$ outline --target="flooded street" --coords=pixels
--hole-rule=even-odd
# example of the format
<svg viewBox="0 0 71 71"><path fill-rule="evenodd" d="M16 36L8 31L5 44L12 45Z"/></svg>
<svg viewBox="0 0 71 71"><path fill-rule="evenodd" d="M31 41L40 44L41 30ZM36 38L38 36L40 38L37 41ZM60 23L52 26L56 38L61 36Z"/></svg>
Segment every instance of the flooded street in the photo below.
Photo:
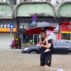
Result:
<svg viewBox="0 0 71 71"><path fill-rule="evenodd" d="M42 69L39 65L40 63L39 59L39 55L37 54L23 54L22 55L21 50L17 50L13 49L14 50L8 49L0 49L0 71L42 71ZM68 55L53 55L52 60L52 68L51 66L50 71L57 71L58 68L61 67L65 70L63 71L71 71L71 55L70 54ZM48 69L47 71L49 71Z"/></svg>

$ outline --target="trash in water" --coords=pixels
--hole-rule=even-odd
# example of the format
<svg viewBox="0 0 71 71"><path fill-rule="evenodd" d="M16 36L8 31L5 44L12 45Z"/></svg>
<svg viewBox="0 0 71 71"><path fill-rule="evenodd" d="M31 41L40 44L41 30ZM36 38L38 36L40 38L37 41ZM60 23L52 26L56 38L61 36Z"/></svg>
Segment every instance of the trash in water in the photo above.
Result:
<svg viewBox="0 0 71 71"><path fill-rule="evenodd" d="M59 69L56 71L65 71L61 68L57 68Z"/></svg>

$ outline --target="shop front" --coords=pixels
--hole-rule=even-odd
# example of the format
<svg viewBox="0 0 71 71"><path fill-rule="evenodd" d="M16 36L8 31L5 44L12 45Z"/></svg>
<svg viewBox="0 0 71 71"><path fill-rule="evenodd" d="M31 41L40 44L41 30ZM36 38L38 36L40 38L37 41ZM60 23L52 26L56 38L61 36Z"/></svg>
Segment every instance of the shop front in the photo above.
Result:
<svg viewBox="0 0 71 71"><path fill-rule="evenodd" d="M32 28L35 24L36 23L41 23L39 24L46 22L48 25L50 23L51 26L53 22L55 24L57 25L55 18L55 12L54 8L51 4L43 2L39 3L22 3L17 6L16 11L16 16L18 28L18 32L20 36L24 36L22 37L24 38L21 37L21 41L23 38L24 42L28 41L29 43L30 41L31 40L34 45L36 41L36 43L39 41L40 35L34 34L26 34L24 33L24 29L28 27L28 25L32 24Z"/></svg>
<svg viewBox="0 0 71 71"><path fill-rule="evenodd" d="M7 4L5 3L1 3L0 6L0 40L1 40L0 44L0 48L10 48L10 46L14 38L14 34L12 33L15 33L17 31L16 27L15 23L16 25L16 23L12 16L12 11L11 7ZM10 28L13 27L12 29Z"/></svg>
<svg viewBox="0 0 71 71"><path fill-rule="evenodd" d="M61 30L62 38L63 39L71 40L71 23L69 22L63 22L61 26Z"/></svg>
<svg viewBox="0 0 71 71"><path fill-rule="evenodd" d="M59 39L62 39L71 40L71 2L68 2L64 3L60 6L58 10L58 14L60 25L60 30L58 35Z"/></svg>

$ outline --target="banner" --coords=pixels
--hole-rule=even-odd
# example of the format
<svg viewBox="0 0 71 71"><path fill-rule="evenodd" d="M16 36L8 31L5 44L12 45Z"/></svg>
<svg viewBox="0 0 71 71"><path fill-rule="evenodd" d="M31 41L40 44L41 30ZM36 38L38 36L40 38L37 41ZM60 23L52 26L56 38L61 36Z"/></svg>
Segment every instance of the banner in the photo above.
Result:
<svg viewBox="0 0 71 71"><path fill-rule="evenodd" d="M0 32L11 32L11 27L13 27L13 28L12 32L17 32L17 29L15 25L12 26L11 24L0 24Z"/></svg>
<svg viewBox="0 0 71 71"><path fill-rule="evenodd" d="M10 32L10 28L0 28L0 32L2 32L6 33ZM17 32L17 28L13 28L13 32Z"/></svg>
<svg viewBox="0 0 71 71"><path fill-rule="evenodd" d="M71 23L69 22L63 22L61 26L61 32L70 32L71 34Z"/></svg>

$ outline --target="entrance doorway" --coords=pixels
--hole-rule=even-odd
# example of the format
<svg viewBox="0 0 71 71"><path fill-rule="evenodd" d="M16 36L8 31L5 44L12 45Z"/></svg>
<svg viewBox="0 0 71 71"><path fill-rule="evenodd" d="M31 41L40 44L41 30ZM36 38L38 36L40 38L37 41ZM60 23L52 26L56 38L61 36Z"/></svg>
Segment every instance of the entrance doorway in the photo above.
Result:
<svg viewBox="0 0 71 71"><path fill-rule="evenodd" d="M0 48L12 48L10 47L12 42L14 38L14 35L11 33L0 33Z"/></svg>

